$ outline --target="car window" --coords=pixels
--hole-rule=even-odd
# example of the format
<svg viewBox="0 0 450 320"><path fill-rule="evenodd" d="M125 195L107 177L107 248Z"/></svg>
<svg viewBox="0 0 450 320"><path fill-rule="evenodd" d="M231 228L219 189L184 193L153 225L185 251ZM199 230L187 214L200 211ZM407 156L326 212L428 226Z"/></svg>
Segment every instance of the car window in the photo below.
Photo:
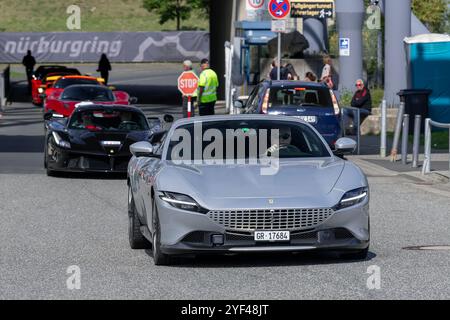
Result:
<svg viewBox="0 0 450 320"><path fill-rule="evenodd" d="M265 86L261 85L257 87L256 87L254 91L254 95L252 100L248 102L248 112L246 113L255 113L257 112L261 97L266 89Z"/></svg>
<svg viewBox="0 0 450 320"><path fill-rule="evenodd" d="M114 101L114 96L110 89L100 86L69 86L64 90L60 100L73 101Z"/></svg>
<svg viewBox="0 0 450 320"><path fill-rule="evenodd" d="M304 87L301 86L297 87L285 87L271 88L268 107L281 107L285 106L287 107L291 106L296 107L300 106L317 107L333 107L331 96L328 88L322 88Z"/></svg>
<svg viewBox="0 0 450 320"><path fill-rule="evenodd" d="M275 154L280 158L298 158L329 157L330 153L319 136L306 124L290 121L256 120L231 120L227 121L210 121L202 123L200 129L203 134L199 134L198 128L194 128L195 124L188 124L175 129L169 143L167 155L167 160L186 160L231 159L259 159L265 156L271 156Z"/></svg>
<svg viewBox="0 0 450 320"><path fill-rule="evenodd" d="M144 115L138 112L126 110L112 109L89 109L75 112L70 119L69 129L75 129L106 132L120 132L141 131L148 130L148 126Z"/></svg>

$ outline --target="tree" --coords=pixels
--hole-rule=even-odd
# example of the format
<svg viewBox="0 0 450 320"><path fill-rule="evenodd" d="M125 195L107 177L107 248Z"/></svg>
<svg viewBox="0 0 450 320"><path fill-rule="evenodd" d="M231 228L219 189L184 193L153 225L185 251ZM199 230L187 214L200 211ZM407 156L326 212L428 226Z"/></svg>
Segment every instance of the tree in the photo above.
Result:
<svg viewBox="0 0 450 320"><path fill-rule="evenodd" d="M439 33L443 32L445 27L447 16L447 0L412 0L412 7L413 11L419 20L423 22L431 32Z"/></svg>
<svg viewBox="0 0 450 320"><path fill-rule="evenodd" d="M163 24L168 21L172 20L176 20L176 26L177 30L181 30L181 21L189 19L193 9L200 9L209 15L209 0L143 0L143 7L151 12L156 12L160 16L159 23Z"/></svg>

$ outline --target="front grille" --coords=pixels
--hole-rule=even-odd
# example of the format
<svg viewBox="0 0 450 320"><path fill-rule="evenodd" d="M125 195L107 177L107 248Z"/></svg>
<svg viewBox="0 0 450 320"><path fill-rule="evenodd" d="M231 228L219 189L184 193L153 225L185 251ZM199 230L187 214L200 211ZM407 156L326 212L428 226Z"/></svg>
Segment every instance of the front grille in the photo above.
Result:
<svg viewBox="0 0 450 320"><path fill-rule="evenodd" d="M319 208L315 209L278 209L256 210L244 210L222 211L209 211L207 215L211 220L229 230L298 230L308 228L312 228L318 225L330 217L334 211L330 208Z"/></svg>
<svg viewBox="0 0 450 320"><path fill-rule="evenodd" d="M185 236L182 240L182 242L199 243L203 243L205 240L205 232L201 231L194 231L196 232L192 232Z"/></svg>

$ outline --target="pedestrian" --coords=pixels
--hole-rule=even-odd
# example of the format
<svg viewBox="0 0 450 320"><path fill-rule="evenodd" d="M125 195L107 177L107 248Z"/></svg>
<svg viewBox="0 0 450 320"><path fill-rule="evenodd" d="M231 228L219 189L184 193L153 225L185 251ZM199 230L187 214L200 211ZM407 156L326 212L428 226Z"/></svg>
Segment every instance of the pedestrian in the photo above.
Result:
<svg viewBox="0 0 450 320"><path fill-rule="evenodd" d="M295 70L294 66L290 63L289 63L284 67L285 69L285 71L287 80L299 80L299 77Z"/></svg>
<svg viewBox="0 0 450 320"><path fill-rule="evenodd" d="M322 69L322 73L321 75L320 82L324 83L326 85L331 89L334 89L334 84L332 78L332 61L330 57L329 56L325 56L323 60L324 65Z"/></svg>
<svg viewBox="0 0 450 320"><path fill-rule="evenodd" d="M212 115L216 114L214 108L217 100L217 89L219 85L218 77L216 73L210 68L209 59L201 59L201 67L202 71L199 77L198 106L200 116Z"/></svg>
<svg viewBox="0 0 450 320"><path fill-rule="evenodd" d="M107 85L108 84L109 72L110 71L112 70L110 62L106 54L103 53L101 56L98 67L97 72L100 72L101 76L104 80L105 85Z"/></svg>
<svg viewBox="0 0 450 320"><path fill-rule="evenodd" d="M314 75L315 74L309 71L305 74L305 78L304 81L307 82L316 82L317 80L316 76Z"/></svg>
<svg viewBox="0 0 450 320"><path fill-rule="evenodd" d="M274 58L271 65L272 67L272 68L269 74L269 79L272 80L278 80L278 65L277 58ZM281 66L280 69L280 80L287 80L287 74L285 66L284 68L282 62L280 61Z"/></svg>
<svg viewBox="0 0 450 320"><path fill-rule="evenodd" d="M36 65L36 61L32 54L31 50L27 50L27 55L23 57L22 64L25 66L29 92L31 92L31 81L34 70L34 66Z"/></svg>
<svg viewBox="0 0 450 320"><path fill-rule="evenodd" d="M188 97L183 95L183 106L182 104L183 117L186 118L188 117ZM197 90L191 97L191 116L195 116L195 109L194 107L197 100L198 92ZM193 65L191 61L186 59L183 63L183 71L190 71L194 72L192 67Z"/></svg>
<svg viewBox="0 0 450 320"><path fill-rule="evenodd" d="M351 107L360 109L360 124L371 114L372 104L370 91L364 84L363 80L359 79L355 82L356 90L351 101ZM346 114L348 118L352 119L353 128L356 127L354 122L355 116L353 111L344 108L344 114Z"/></svg>

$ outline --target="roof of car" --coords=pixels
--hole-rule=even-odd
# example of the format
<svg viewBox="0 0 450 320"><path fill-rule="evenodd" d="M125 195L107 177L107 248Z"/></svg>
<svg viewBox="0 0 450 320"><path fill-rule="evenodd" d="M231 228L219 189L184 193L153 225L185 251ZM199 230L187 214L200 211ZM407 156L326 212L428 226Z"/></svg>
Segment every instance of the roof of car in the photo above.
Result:
<svg viewBox="0 0 450 320"><path fill-rule="evenodd" d="M131 111L138 112L143 114L142 110L139 108L135 106L129 105L104 105L98 104L92 103L94 104L87 104L76 107L76 111L96 110L100 109L109 110L114 109L118 109L126 111Z"/></svg>
<svg viewBox="0 0 450 320"><path fill-rule="evenodd" d="M227 121L234 120L232 121L247 120L253 120L276 121L282 121L302 123L307 124L307 123L299 118L292 117L288 117L283 115L257 114L240 114L234 115L226 114L224 115L218 115L195 117L187 118L183 118L178 120L174 122L174 126L179 126L187 124L199 122L223 121Z"/></svg>
<svg viewBox="0 0 450 320"><path fill-rule="evenodd" d="M294 80L266 80L262 83L267 84L272 87L278 87L287 86L291 87L298 86L305 86L317 88L328 88L325 84L317 82L313 82Z"/></svg>

